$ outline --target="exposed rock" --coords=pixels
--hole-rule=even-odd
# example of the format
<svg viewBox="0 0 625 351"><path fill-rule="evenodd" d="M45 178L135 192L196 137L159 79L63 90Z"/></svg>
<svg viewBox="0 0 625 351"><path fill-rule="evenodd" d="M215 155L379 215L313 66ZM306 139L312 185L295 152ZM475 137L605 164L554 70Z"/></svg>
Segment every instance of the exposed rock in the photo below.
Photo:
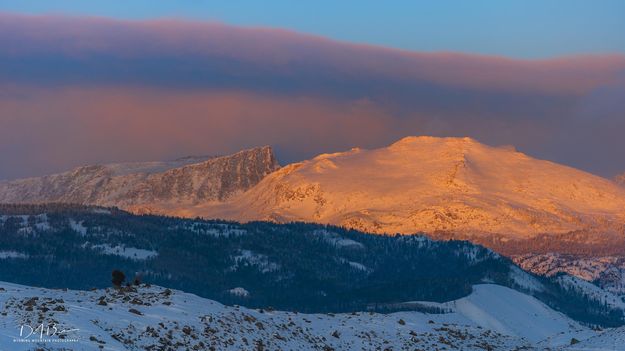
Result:
<svg viewBox="0 0 625 351"><path fill-rule="evenodd" d="M56 202L90 204L106 206L115 206L140 212L161 212L166 208L176 208L214 201L222 201L255 185L267 175L279 167L270 147L261 147L242 151L228 156L206 158L189 158L168 162L153 162L98 165L80 167L68 172L36 178L23 179L0 183L0 203L33 203Z"/></svg>

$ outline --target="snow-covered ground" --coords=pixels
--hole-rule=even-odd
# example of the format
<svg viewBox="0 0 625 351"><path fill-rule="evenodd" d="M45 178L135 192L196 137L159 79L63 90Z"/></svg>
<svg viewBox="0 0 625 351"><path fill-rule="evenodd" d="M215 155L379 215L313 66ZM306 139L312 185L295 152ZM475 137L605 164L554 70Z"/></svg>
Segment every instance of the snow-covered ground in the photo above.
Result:
<svg viewBox="0 0 625 351"><path fill-rule="evenodd" d="M621 259L620 257L584 257L578 258L572 255L563 255L556 253L549 253L545 254L530 254L514 256L513 261L523 268L532 271L537 274L549 276L555 275L556 273L563 272L573 275L585 280L590 281L598 279L601 273L618 263Z"/></svg>
<svg viewBox="0 0 625 351"><path fill-rule="evenodd" d="M570 346L565 350L576 351L596 351L619 350L625 349L625 327L610 330Z"/></svg>
<svg viewBox="0 0 625 351"><path fill-rule="evenodd" d="M507 335L512 335L522 337L535 344L540 343L546 346L555 346L569 343L572 338L583 339L594 336L594 332L553 310L534 298L505 287L490 284L475 286L472 294L465 298L442 304L443 308L449 308L456 313L482 327Z"/></svg>
<svg viewBox="0 0 625 351"><path fill-rule="evenodd" d="M621 297L599 287L585 280L569 275L562 275L557 278L558 282L563 286L576 289L584 292L584 294L590 297L594 300L603 302L611 307L621 309L625 311L625 300Z"/></svg>
<svg viewBox="0 0 625 351"><path fill-rule="evenodd" d="M242 230L238 224L209 223L205 222L183 222L182 224L177 226L171 227L171 229L180 229L189 230L199 234L203 234L212 236L217 237L228 237L246 235L247 231L243 229Z"/></svg>
<svg viewBox="0 0 625 351"><path fill-rule="evenodd" d="M0 216L0 225L4 224L7 220L12 219L17 219L20 227L19 231L23 234L28 235L35 233L37 231L43 231L50 230L51 227L48 221L48 217L46 213L35 215L4 215Z"/></svg>
<svg viewBox="0 0 625 351"><path fill-rule="evenodd" d="M155 251L123 246L123 245L112 246L107 244L98 244L96 245L91 245L90 248L97 251L102 254L109 255L114 255L131 259L136 260L144 260L156 257L159 253Z"/></svg>
<svg viewBox="0 0 625 351"><path fill-rule="evenodd" d="M362 243L349 239L343 238L336 233L326 230L317 230L313 233L322 237L330 244L338 248L347 248L362 249L365 247Z"/></svg>
<svg viewBox="0 0 625 351"><path fill-rule="evenodd" d="M580 325L531 297L501 286L489 284L475 286L472 294L464 298L443 304L452 312L441 314L427 314L418 312L327 314L307 314L249 309L236 306L228 306L190 294L155 286L142 286L132 290L120 291L113 289L86 291L53 290L22 286L9 283L0 283L0 350L60 349L85 350L167 349L176 350L206 349L227 350L416 350L452 349L469 350L496 350L560 348L569 346L572 338L580 340L573 350L592 349L581 346L607 345L606 350L625 350L625 346L619 341L616 348L611 348L615 341L623 339L623 330L610 330L600 333ZM41 324L47 326L53 324L57 329L36 329ZM31 336L31 328L36 330Z"/></svg>
<svg viewBox="0 0 625 351"><path fill-rule="evenodd" d="M71 229L85 237L86 233L87 235L87 228L84 226L82 221L78 222L72 219L70 219L69 222Z"/></svg>
<svg viewBox="0 0 625 351"><path fill-rule="evenodd" d="M235 263L230 269L235 270L242 265L248 265L256 267L263 273L277 271L280 267L277 263L271 262L267 256L260 254L254 252L249 250L240 250L240 254L233 257L232 258Z"/></svg>
<svg viewBox="0 0 625 351"><path fill-rule="evenodd" d="M5 251L0 251L0 259L16 259L14 258L21 259L25 259L29 257L27 254L21 252L13 251L9 251L3 250Z"/></svg>

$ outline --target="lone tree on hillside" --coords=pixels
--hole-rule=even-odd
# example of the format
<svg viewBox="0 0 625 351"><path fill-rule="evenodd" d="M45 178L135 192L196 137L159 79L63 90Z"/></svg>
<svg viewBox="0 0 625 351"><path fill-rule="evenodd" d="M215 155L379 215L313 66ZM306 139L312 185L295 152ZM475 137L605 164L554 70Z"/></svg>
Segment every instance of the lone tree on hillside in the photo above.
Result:
<svg viewBox="0 0 625 351"><path fill-rule="evenodd" d="M125 276L123 272L119 270L113 270L112 273L112 282L113 286L120 289L125 279Z"/></svg>
<svg viewBox="0 0 625 351"><path fill-rule="evenodd" d="M143 275L139 272L137 272L133 281L133 284L137 286L139 286L142 282Z"/></svg>

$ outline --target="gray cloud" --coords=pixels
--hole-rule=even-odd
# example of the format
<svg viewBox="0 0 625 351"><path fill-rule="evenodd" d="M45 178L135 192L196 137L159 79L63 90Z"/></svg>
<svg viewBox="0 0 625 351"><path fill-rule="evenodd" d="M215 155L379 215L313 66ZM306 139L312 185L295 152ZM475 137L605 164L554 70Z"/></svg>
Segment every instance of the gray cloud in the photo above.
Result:
<svg viewBox="0 0 625 351"><path fill-rule="evenodd" d="M624 56L572 57L541 61L529 61L446 53L426 54L344 43L275 29L234 27L220 24L168 20L131 22L97 18L0 15L0 178L11 178L57 171L79 164L117 160L161 159L189 154L225 153L260 144L276 145L281 160L288 162L353 146L378 147L409 134L471 136L489 144L514 144L522 151L608 176L625 168L625 130L623 105L625 64Z"/></svg>

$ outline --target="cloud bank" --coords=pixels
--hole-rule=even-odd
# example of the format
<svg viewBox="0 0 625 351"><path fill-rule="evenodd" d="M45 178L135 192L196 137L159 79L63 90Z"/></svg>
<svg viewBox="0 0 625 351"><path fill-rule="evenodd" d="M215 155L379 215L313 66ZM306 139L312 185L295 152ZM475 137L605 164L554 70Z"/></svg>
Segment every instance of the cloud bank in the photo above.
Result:
<svg viewBox="0 0 625 351"><path fill-rule="evenodd" d="M354 146L379 147L407 135L470 136L492 145L512 144L524 152L608 176L625 169L625 56L590 56L531 61L450 53L419 53L346 43L276 29L235 27L222 24L176 20L122 21L109 19L0 14L0 179L39 175L86 163L173 158L190 154L221 154L256 145L274 145L283 163Z"/></svg>

